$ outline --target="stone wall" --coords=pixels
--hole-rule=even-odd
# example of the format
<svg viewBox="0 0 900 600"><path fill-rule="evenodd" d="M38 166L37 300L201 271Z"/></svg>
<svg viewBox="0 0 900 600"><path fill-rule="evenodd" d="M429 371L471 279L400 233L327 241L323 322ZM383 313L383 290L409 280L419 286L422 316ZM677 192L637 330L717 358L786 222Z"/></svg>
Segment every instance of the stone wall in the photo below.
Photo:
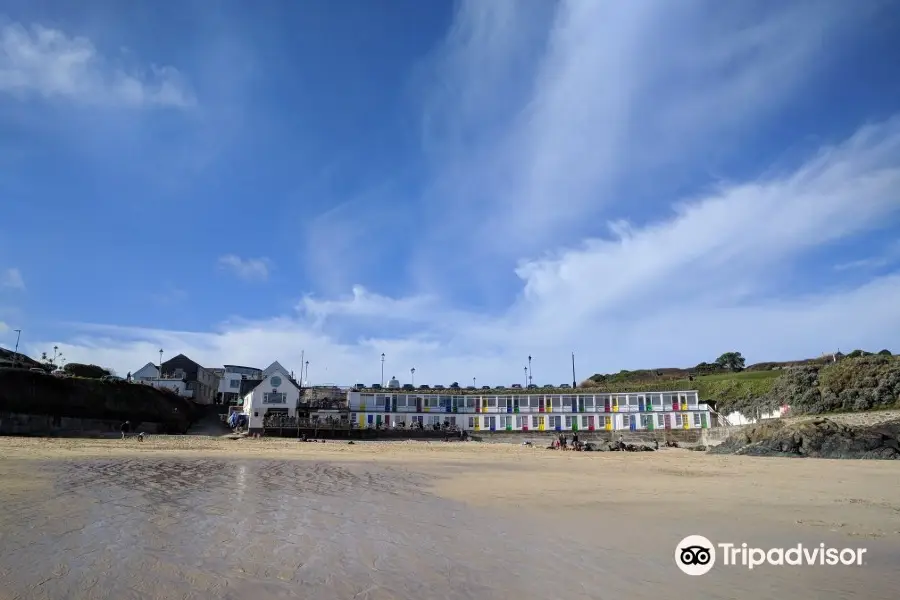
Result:
<svg viewBox="0 0 900 600"><path fill-rule="evenodd" d="M0 412L0 435L42 436L53 437L106 437L110 435L120 435L121 421L94 419L89 419L5 412ZM149 434L161 433L165 428L160 424L151 422L132 422L132 432L143 432Z"/></svg>

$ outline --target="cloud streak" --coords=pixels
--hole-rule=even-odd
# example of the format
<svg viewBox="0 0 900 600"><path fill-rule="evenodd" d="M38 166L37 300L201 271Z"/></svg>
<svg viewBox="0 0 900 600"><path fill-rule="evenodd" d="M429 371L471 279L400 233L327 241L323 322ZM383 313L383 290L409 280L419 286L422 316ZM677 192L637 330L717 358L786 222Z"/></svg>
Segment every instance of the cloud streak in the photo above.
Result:
<svg viewBox="0 0 900 600"><path fill-rule="evenodd" d="M3 287L24 291L25 289L25 284L24 279L19 269L15 268L7 268L0 277L0 284Z"/></svg>
<svg viewBox="0 0 900 600"><path fill-rule="evenodd" d="M268 279L270 270L270 263L268 259L264 258L258 258L254 259L250 258L245 259L233 254L229 254L219 258L218 264L220 268L231 272L246 281L264 281Z"/></svg>
<svg viewBox="0 0 900 600"><path fill-rule="evenodd" d="M62 31L37 25L26 27L18 23L8 23L0 28L0 91L22 97L63 98L88 105L125 107L129 108L162 107L184 109L196 105L196 99L182 74L174 67L152 65L145 69L127 69L103 56L90 40L82 37L72 37Z"/></svg>

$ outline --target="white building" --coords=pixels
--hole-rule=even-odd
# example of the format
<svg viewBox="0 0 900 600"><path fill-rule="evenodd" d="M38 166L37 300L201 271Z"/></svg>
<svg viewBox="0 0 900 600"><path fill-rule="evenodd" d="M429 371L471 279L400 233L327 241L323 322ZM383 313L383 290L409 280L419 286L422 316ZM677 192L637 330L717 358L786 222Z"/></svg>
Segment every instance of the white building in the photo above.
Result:
<svg viewBox="0 0 900 600"><path fill-rule="evenodd" d="M405 426L416 424L431 426L447 423L469 431L565 431L705 429L711 426L711 412L708 405L699 402L697 390L631 393L589 393L567 389L543 390L499 389L489 391L437 390L407 390L357 389L349 392L347 398L352 421L360 427Z"/></svg>
<svg viewBox="0 0 900 600"><path fill-rule="evenodd" d="M759 413L751 416L747 416L737 411L732 412L725 417L728 425L735 426L753 424L761 420L774 419L781 418L788 415L790 411L790 406L784 405L768 413Z"/></svg>
<svg viewBox="0 0 900 600"><path fill-rule="evenodd" d="M159 378L159 368L153 363L148 361L148 363L136 371L132 373L132 379L136 381L149 380L155 380Z"/></svg>
<svg viewBox="0 0 900 600"><path fill-rule="evenodd" d="M282 414L288 417L296 416L296 410L300 400L301 392L299 384L291 377L289 372L276 362L262 373L263 378L254 380L246 379L242 380L240 392L243 404L243 414L247 415L248 421L248 429L250 433L262 432L266 415Z"/></svg>
<svg viewBox="0 0 900 600"><path fill-rule="evenodd" d="M227 404L238 401L240 396L241 380L254 380L263 379L262 370L255 368L237 365L224 365L224 369L221 375L218 390L219 397L222 403Z"/></svg>

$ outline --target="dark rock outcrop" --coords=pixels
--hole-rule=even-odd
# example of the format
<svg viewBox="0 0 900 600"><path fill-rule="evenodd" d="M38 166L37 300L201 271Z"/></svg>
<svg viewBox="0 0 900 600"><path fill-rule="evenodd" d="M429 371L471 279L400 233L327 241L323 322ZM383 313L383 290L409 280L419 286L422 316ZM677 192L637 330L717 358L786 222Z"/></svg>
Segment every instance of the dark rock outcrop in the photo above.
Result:
<svg viewBox="0 0 900 600"><path fill-rule="evenodd" d="M60 378L47 374L20 369L0 369L0 412L92 419L158 423L166 431L172 433L184 433L201 414L201 408L195 403L167 390L160 390L149 386L119 381L106 381L74 377Z"/></svg>
<svg viewBox="0 0 900 600"><path fill-rule="evenodd" d="M728 438L720 445L708 450L714 454L732 454L756 456L780 456L846 459L900 459L900 421L894 421L872 426L854 426L844 425L826 418L795 422L787 422L783 420L772 420L746 427Z"/></svg>

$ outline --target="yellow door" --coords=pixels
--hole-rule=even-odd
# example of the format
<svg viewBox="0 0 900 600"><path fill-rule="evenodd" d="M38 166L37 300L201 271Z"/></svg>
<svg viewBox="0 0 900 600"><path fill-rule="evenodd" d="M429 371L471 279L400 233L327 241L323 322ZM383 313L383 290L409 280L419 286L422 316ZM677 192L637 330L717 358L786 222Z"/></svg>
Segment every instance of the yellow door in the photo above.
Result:
<svg viewBox="0 0 900 600"><path fill-rule="evenodd" d="M474 430L479 432L480 428L480 417L477 416L473 418L474 426Z"/></svg>
<svg viewBox="0 0 900 600"><path fill-rule="evenodd" d="M540 431L544 431L545 429L545 417L543 416L539 416L538 421L538 430Z"/></svg>
<svg viewBox="0 0 900 600"><path fill-rule="evenodd" d="M683 429L689 429L690 425L690 421L689 416L691 416L687 413L683 415L682 419L683 425Z"/></svg>
<svg viewBox="0 0 900 600"><path fill-rule="evenodd" d="M366 423L366 415L363 413L359 413L359 426L361 427L365 427Z"/></svg>
<svg viewBox="0 0 900 600"><path fill-rule="evenodd" d="M612 411L614 412L618 412L618 399L617 397L613 397L611 401L612 403Z"/></svg>
<svg viewBox="0 0 900 600"><path fill-rule="evenodd" d="M607 430L612 430L612 420L610 416L601 417L604 421L604 429Z"/></svg>

